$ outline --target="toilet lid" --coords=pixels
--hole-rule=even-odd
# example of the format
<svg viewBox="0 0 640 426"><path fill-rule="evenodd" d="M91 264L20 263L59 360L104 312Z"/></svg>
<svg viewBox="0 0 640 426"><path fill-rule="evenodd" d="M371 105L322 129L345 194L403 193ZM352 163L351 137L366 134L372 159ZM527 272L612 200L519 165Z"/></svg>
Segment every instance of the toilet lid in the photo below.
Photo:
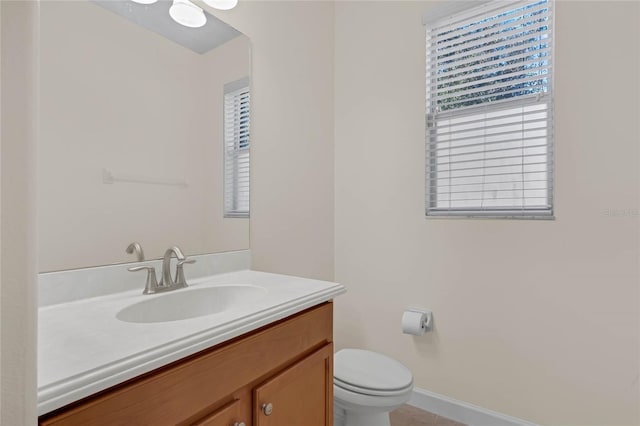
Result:
<svg viewBox="0 0 640 426"><path fill-rule="evenodd" d="M413 378L411 373L404 365L392 358L375 352L365 350L353 349L344 349L337 352L334 356L334 378L338 381L364 390L383 391L397 391L405 389L413 385Z"/></svg>

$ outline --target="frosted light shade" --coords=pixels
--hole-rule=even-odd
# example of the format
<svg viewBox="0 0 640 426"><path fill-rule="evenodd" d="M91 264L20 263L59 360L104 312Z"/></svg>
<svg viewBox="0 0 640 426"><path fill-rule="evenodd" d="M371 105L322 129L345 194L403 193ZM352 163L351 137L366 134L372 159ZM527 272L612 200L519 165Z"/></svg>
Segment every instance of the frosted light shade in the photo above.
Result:
<svg viewBox="0 0 640 426"><path fill-rule="evenodd" d="M192 28L198 28L203 26L206 24L207 20L203 10L194 4L187 0L174 0L169 12L171 18L180 24Z"/></svg>
<svg viewBox="0 0 640 426"><path fill-rule="evenodd" d="M238 0L204 0L205 4L206 4L216 9L223 10L228 10L232 9L238 4Z"/></svg>
<svg viewBox="0 0 640 426"><path fill-rule="evenodd" d="M155 3L159 0L131 0L134 2L140 4L144 4L146 5Z"/></svg>

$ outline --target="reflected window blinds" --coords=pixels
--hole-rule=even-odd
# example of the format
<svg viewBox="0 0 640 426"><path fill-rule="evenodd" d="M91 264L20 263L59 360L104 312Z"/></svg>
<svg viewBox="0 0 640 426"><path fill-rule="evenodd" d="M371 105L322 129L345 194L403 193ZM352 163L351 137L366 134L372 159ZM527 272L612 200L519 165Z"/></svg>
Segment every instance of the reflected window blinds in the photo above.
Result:
<svg viewBox="0 0 640 426"><path fill-rule="evenodd" d="M224 217L249 217L249 186L250 124L250 94L247 80L241 82L243 87L237 88L237 82L225 86L224 105Z"/></svg>
<svg viewBox="0 0 640 426"><path fill-rule="evenodd" d="M548 0L508 2L502 0L488 3L427 25L427 156L426 169L427 185L426 216L479 216L536 218L553 216L553 166L552 5Z"/></svg>

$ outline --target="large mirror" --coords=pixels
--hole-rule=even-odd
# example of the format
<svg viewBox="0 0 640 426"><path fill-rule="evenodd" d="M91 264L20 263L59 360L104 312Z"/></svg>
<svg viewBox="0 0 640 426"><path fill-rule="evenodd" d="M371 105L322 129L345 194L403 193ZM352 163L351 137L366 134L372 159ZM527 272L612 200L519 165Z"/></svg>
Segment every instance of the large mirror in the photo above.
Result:
<svg viewBox="0 0 640 426"><path fill-rule="evenodd" d="M170 2L162 1L146 5L127 0L41 1L40 120L38 152L39 271L44 272L136 261L135 256L124 251L135 240L142 245L147 259L160 258L167 247L178 245L189 255L249 248L248 191L248 86L250 79L250 42L247 37L211 15L206 13L207 24L200 28L185 28L169 17Z"/></svg>

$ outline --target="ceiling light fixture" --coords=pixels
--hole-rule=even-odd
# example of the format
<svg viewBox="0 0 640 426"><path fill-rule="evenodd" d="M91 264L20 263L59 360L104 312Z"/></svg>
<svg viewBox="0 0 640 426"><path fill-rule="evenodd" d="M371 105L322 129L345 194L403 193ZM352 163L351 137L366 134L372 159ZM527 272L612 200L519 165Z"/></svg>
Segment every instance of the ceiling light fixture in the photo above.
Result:
<svg viewBox="0 0 640 426"><path fill-rule="evenodd" d="M238 4L238 0L204 0L204 3L212 7L213 8L221 10L228 10L232 9Z"/></svg>
<svg viewBox="0 0 640 426"><path fill-rule="evenodd" d="M131 0L134 2L139 4L143 4L146 5L155 3L159 0Z"/></svg>
<svg viewBox="0 0 640 426"><path fill-rule="evenodd" d="M169 10L170 17L180 24L192 28L198 28L203 26L207 23L207 19L202 9L194 4L187 0L173 0L173 3Z"/></svg>

